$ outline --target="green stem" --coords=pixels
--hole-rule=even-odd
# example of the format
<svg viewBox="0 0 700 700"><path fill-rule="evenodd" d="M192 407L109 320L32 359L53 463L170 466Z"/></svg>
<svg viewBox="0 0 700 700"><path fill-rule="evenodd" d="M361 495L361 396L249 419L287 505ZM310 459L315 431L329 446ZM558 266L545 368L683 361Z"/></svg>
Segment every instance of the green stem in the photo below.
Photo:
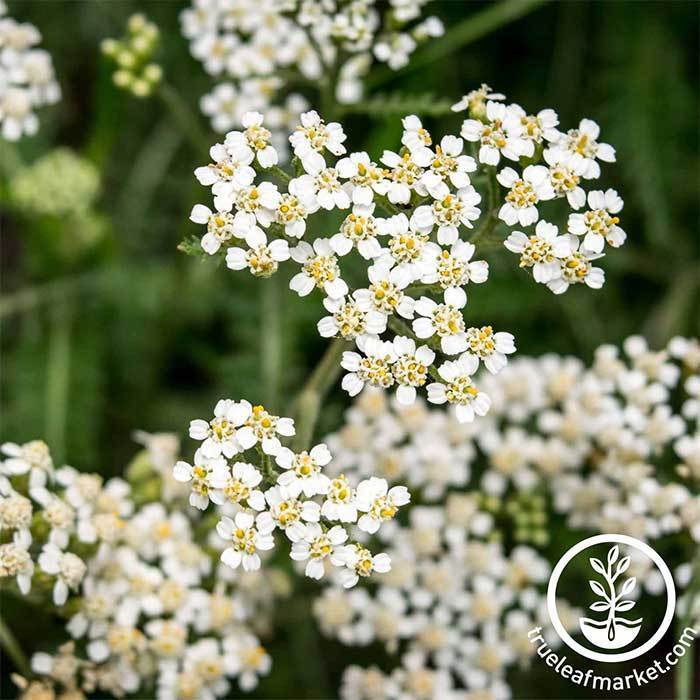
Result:
<svg viewBox="0 0 700 700"><path fill-rule="evenodd" d="M320 361L308 379L297 399L295 412L296 418L296 435L294 439L294 449L298 451L307 449L311 446L311 442L323 399L340 373L341 369L340 362L343 352L349 346L346 340L338 338L330 343Z"/></svg>
<svg viewBox="0 0 700 700"><path fill-rule="evenodd" d="M5 622L2 616L0 616L0 644L12 661L17 671L27 679L31 674L31 668L26 656L17 640L12 632Z"/></svg>
<svg viewBox="0 0 700 700"><path fill-rule="evenodd" d="M489 210L482 224L476 231L470 240L471 243L475 243L483 237L488 237L495 228L499 221L498 216L499 206L498 197L500 193L496 167L490 167L488 174L488 202Z"/></svg>
<svg viewBox="0 0 700 700"><path fill-rule="evenodd" d="M189 141L194 150L198 152L208 152L212 142L206 131L202 127L199 118L192 110L187 102L183 100L179 92L164 80L159 86L156 93L177 122L183 134Z"/></svg>
<svg viewBox="0 0 700 700"><path fill-rule="evenodd" d="M397 72L387 68L375 72L365 83L368 89L373 89L380 85L393 81L397 76L409 73L449 55L453 52L515 20L544 4L548 0L504 0L471 15L459 23L452 26L443 36L436 39L415 52L409 63Z"/></svg>
<svg viewBox="0 0 700 700"><path fill-rule="evenodd" d="M691 700L692 695L694 658L696 650L692 647L688 653L679 660L676 675L676 696L677 700ZM687 592L687 609L680 624L680 632L689 627L692 619L692 613L697 597L700 596L700 551L695 560L693 568L693 578Z"/></svg>
<svg viewBox="0 0 700 700"><path fill-rule="evenodd" d="M69 392L71 341L72 303L67 300L63 300L51 308L46 381L46 438L58 463L62 463L65 453L66 421Z"/></svg>
<svg viewBox="0 0 700 700"><path fill-rule="evenodd" d="M274 411L278 409L279 393L282 370L282 317L279 272L263 282L261 292L261 366L264 391L264 402L268 410Z"/></svg>
<svg viewBox="0 0 700 700"><path fill-rule="evenodd" d="M272 174L279 178L282 182L287 183L291 181L291 176L281 168L278 166L273 166L266 170Z"/></svg>

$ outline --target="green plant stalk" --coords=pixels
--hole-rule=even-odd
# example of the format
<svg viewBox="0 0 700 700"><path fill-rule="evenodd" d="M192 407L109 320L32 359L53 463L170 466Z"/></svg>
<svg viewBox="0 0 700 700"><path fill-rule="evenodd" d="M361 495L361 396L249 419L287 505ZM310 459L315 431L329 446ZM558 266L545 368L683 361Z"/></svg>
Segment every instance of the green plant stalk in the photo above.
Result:
<svg viewBox="0 0 700 700"><path fill-rule="evenodd" d="M261 306L261 367L264 402L268 410L275 411L279 409L279 398L282 369L282 319L279 271L269 278L263 281L260 300Z"/></svg>
<svg viewBox="0 0 700 700"><path fill-rule="evenodd" d="M176 121L183 134L188 140L195 151L199 153L203 152L208 153L212 143L207 133L202 127L198 117L176 89L164 80L158 87L155 93Z"/></svg>
<svg viewBox="0 0 700 700"><path fill-rule="evenodd" d="M692 696L694 660L696 656L695 649L691 648L689 653L685 655L679 660L676 673L676 696L677 700L691 700ZM679 627L681 633L685 628L689 627L692 616L692 612L695 601L700 594L700 551L696 556L693 568L693 578L687 593L688 599L688 607Z"/></svg>
<svg viewBox="0 0 700 700"><path fill-rule="evenodd" d="M406 66L396 72L387 68L378 72L364 82L367 88L371 89L393 80L398 76L412 72L422 67L447 56L458 49L474 41L527 14L549 0L505 0L471 15L449 29L446 33L415 52Z"/></svg>
<svg viewBox="0 0 700 700"><path fill-rule="evenodd" d="M46 379L46 436L57 462L61 464L65 456L66 422L69 390L71 345L72 303L64 298L51 308Z"/></svg>
<svg viewBox="0 0 700 700"><path fill-rule="evenodd" d="M340 373L341 369L340 362L343 351L348 347L348 342L341 338L337 338L330 343L321 359L308 379L298 396L295 409L296 427L296 433L293 443L293 448L298 451L307 449L311 446L311 442L323 399Z"/></svg>
<svg viewBox="0 0 700 700"><path fill-rule="evenodd" d="M12 661L17 671L26 678L31 675L31 668L26 656L17 640L1 615L0 616L0 646L4 649L8 656Z"/></svg>

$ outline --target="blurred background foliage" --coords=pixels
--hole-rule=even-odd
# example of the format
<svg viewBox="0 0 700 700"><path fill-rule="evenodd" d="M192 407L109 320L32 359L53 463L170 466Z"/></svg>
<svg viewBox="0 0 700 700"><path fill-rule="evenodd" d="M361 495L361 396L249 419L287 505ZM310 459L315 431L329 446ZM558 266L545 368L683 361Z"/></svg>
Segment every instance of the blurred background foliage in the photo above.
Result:
<svg viewBox="0 0 700 700"><path fill-rule="evenodd" d="M279 305L269 306L265 285L286 284L285 276L259 281L177 252L178 242L200 230L187 219L192 205L209 197L193 176L194 167L207 161L206 144L195 149L176 114L158 99L136 100L117 90L98 47L102 38L122 35L128 15L140 10L159 25L162 36L159 58L167 80L193 108L213 83L189 53L177 19L185 3L141 0L9 1L10 15L39 26L63 90L63 101L40 114L40 134L13 147L0 143L0 203L2 207L2 440L47 439L57 461L109 475L118 474L135 450L130 438L133 429L184 432L191 417L206 416L221 395L262 400L278 413L284 411L325 348L315 329L320 300L279 293ZM521 354L574 353L589 360L595 347L640 332L659 345L674 334L698 334L698 18L700 6L697 2L555 2L543 4L516 20L397 75L382 73L374 80L373 94L404 92L454 101L484 81L533 112L548 106L558 111L563 129L575 126L583 115L600 122L603 139L616 147L618 162L603 169L602 187L614 186L626 200L622 221L629 243L603 260L608 282L600 292L577 288L558 298L520 272L507 253L489 249L491 284L472 293L467 311L473 325L488 321L515 334ZM343 118L352 148L378 154L400 143L400 115L365 114L355 108ZM283 693L291 687L333 688L322 667L298 659L302 671L315 677L301 680L276 659L273 684ZM298 606L283 613L293 618L285 628L311 637L302 644L280 635L274 646L305 654L320 643L309 628L307 610ZM282 325L280 381L262 380L261 366L275 349L266 342L266 322L275 315ZM448 29L487 8L488 2L434 2ZM323 409L320 432L337 427L346 400L337 389ZM435 133L458 132L463 114L424 119ZM202 116L198 125L212 144L217 139ZM344 662L363 652L344 650Z"/></svg>

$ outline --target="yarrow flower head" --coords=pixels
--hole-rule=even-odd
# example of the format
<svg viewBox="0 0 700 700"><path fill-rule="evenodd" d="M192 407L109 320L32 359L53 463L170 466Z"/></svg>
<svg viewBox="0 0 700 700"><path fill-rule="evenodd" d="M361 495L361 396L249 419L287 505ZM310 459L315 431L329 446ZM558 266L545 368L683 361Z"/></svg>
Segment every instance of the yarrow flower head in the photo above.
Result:
<svg viewBox="0 0 700 700"><path fill-rule="evenodd" d="M594 152L603 159L611 154L598 143L589 122L581 123L576 147L569 147L574 137L558 131L559 117L549 108L531 114L483 86L454 107L470 111L459 136L448 134L435 138L415 114L403 117L401 145L374 158L364 151L348 152L346 131L339 122L326 122L317 111L304 111L288 140L296 156L294 176L277 167L266 125L272 117L254 110L244 115L245 129L231 132L211 150L211 163L196 170L198 180L213 191L213 208L198 203L190 218L208 228L198 245L186 241L185 250L223 257L229 270L247 270L256 277L270 277L291 266L289 288L301 296L318 295L323 307L316 327L321 336L355 344L343 353L344 387L353 397L367 385L396 390L401 401L408 404L432 382L462 363L463 353L485 363L490 372L500 372L516 344L508 330L493 331L488 323L478 328L469 325L466 286L486 283L490 265L480 254L481 239L500 239L536 281L559 295L576 283L598 290L604 282L604 270L595 264L606 244L616 248L626 240L617 216L623 205L615 190L585 192L584 184L597 175L590 163ZM272 436L270 429L248 417L227 422L226 435L209 439L227 446L226 458ZM466 418L489 410L485 398L471 405L472 389L461 379L445 400L463 407L458 414ZM573 211L559 226L546 218L552 200L564 200ZM463 153L465 141L476 143L477 159ZM270 442L268 454L275 456L278 443ZM501 156L513 162L505 168L500 164ZM211 428L198 427L203 440ZM469 376L462 366L456 376Z"/></svg>

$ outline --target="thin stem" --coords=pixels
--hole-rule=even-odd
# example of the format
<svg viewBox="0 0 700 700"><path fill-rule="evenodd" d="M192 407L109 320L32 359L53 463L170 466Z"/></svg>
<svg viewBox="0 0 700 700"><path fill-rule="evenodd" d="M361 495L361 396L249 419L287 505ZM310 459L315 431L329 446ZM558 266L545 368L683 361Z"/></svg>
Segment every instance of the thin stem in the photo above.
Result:
<svg viewBox="0 0 700 700"><path fill-rule="evenodd" d="M498 223L498 212L499 208L498 204L499 186L497 179L496 167L490 167L488 174L488 202L489 210L482 224L477 230L470 240L471 243L475 243L483 237L488 237L493 231Z"/></svg>
<svg viewBox="0 0 700 700"><path fill-rule="evenodd" d="M676 696L677 700L690 700L692 696L694 657L695 659L695 650L691 649L688 653L679 660L676 675ZM681 633L690 625L696 599L700 596L700 552L697 553L693 567L693 577L687 593L687 608L680 624L680 629Z"/></svg>
<svg viewBox="0 0 700 700"><path fill-rule="evenodd" d="M189 141L194 150L198 152L208 152L211 145L210 139L206 131L202 128L200 120L177 90L164 80L159 86L156 93L177 122L184 135Z"/></svg>
<svg viewBox="0 0 700 700"><path fill-rule="evenodd" d="M311 446L311 442L320 411L321 402L340 373L341 369L340 360L343 352L348 346L348 342L339 338L331 342L297 398L295 414L296 414L296 435L294 441L294 449L298 451L307 449Z"/></svg>
<svg viewBox="0 0 700 700"><path fill-rule="evenodd" d="M26 678L31 675L31 668L26 656L17 640L1 615L0 617L0 644L12 661L17 671Z"/></svg>
<svg viewBox="0 0 700 700"><path fill-rule="evenodd" d="M415 52L409 63L397 72L387 68L378 71L366 81L366 86L371 89L394 80L399 75L409 73L447 56L458 49L492 32L530 12L548 0L504 0L471 15L452 27L441 37Z"/></svg>
<svg viewBox="0 0 700 700"><path fill-rule="evenodd" d="M64 300L51 309L46 380L46 437L58 462L62 462L65 452L66 422L69 390L70 370L72 312L72 303L68 300Z"/></svg>
<svg viewBox="0 0 700 700"><path fill-rule="evenodd" d="M280 385L282 370L282 320L279 272L263 282L261 293L261 365L264 390L264 401L269 410L276 410L278 406Z"/></svg>
<svg viewBox="0 0 700 700"><path fill-rule="evenodd" d="M273 166L268 169L270 173L276 176L282 181L286 183L290 182L291 176L281 168L278 166Z"/></svg>

